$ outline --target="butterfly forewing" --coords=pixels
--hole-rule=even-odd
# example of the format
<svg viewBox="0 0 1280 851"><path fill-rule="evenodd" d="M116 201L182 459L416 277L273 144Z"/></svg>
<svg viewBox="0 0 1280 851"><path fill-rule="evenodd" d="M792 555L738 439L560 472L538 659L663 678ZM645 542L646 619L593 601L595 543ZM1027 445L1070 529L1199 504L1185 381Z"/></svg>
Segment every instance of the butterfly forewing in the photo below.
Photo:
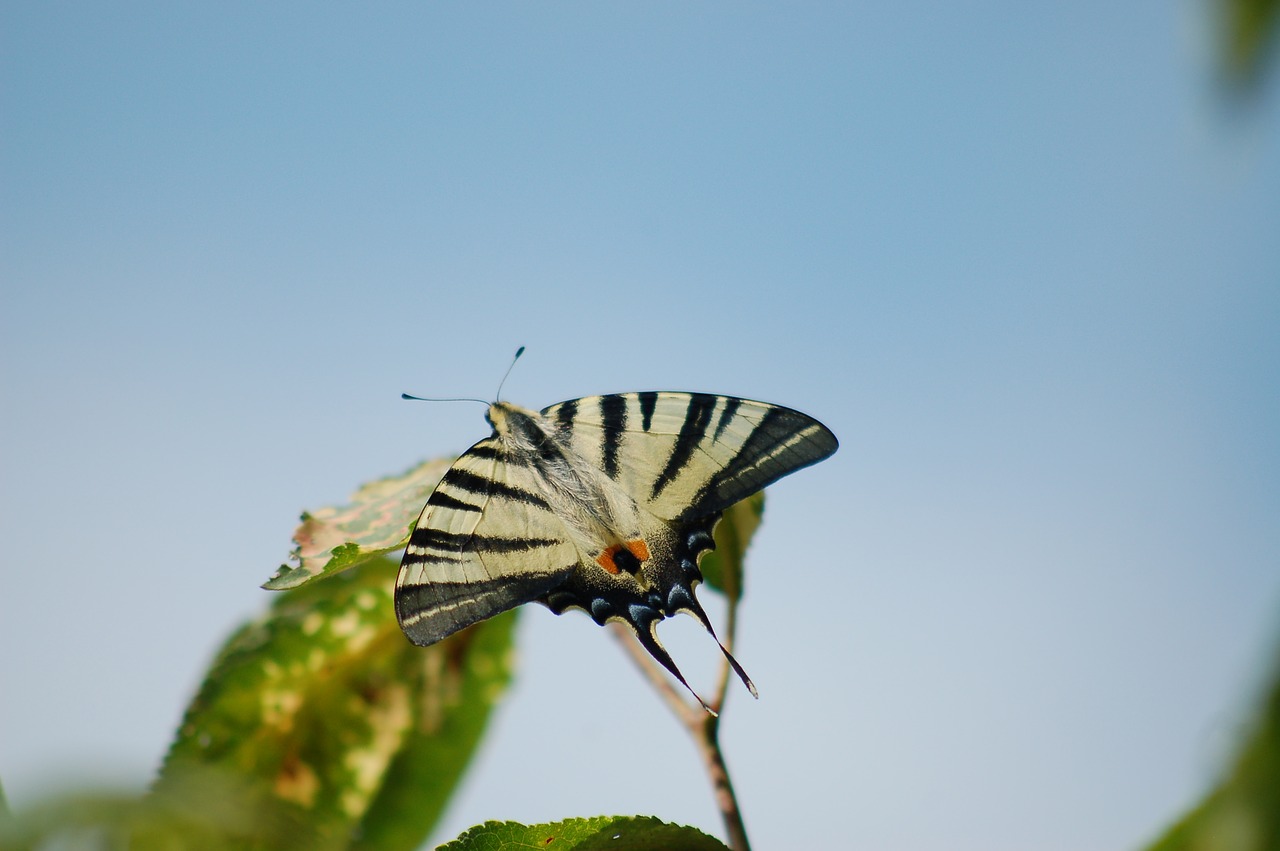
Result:
<svg viewBox="0 0 1280 851"><path fill-rule="evenodd" d="M397 615L404 631L415 644L429 645L462 628L516 606L533 601L563 581L580 562L580 555L565 535L563 526L540 495L528 466L510 458L499 440L491 438L481 441L457 459L430 496L406 548L395 594Z"/></svg>
<svg viewBox="0 0 1280 851"><path fill-rule="evenodd" d="M788 408L731 397L679 392L648 392L589 397L549 407L542 413L557 424L559 437L575 451L597 464L626 491L639 499L649 512L665 519L689 518L720 511L789 473L830 456L839 446L833 434L814 418Z"/></svg>

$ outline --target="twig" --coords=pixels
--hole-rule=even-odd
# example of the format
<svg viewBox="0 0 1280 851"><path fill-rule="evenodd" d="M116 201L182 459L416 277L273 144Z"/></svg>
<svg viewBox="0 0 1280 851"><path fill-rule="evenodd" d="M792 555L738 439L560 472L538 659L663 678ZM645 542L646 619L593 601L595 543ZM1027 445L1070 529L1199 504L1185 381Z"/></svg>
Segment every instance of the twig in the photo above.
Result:
<svg viewBox="0 0 1280 851"><path fill-rule="evenodd" d="M713 792L724 822L730 846L735 851L751 851L742 816L718 739L719 717L704 713L701 723L702 735L694 735L713 787Z"/></svg>

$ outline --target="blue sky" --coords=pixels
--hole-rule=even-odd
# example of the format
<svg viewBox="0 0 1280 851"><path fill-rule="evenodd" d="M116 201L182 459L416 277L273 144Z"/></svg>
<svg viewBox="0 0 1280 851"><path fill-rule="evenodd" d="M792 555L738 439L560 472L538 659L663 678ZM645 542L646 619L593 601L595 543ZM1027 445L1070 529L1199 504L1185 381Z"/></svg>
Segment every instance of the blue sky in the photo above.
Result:
<svg viewBox="0 0 1280 851"><path fill-rule="evenodd" d="M0 516L8 553L0 610L0 778L17 806L70 782L145 785L210 657L232 626L268 603L259 586L284 556L298 511L343 499L359 483L465 447L487 431L476 406L403 405L398 394L490 396L517 345L528 347L503 396L534 407L590 393L689 388L776 401L819 416L843 441L838 455L777 485L752 557L738 654L762 695L730 704L723 731L753 839L759 847L841 846L904 849L1135 848L1211 785L1280 641L1280 104L1272 84L1241 110L1215 90L1210 19L1199 3L1082 3L1041 8L994 1L966 6L815 4L431 4L9 5L0 26L0 371L4 401ZM492 817L534 821L611 812L648 813L721 831L694 753L606 635L583 617L530 610L522 621L520 678L439 837ZM719 654L693 622L664 624L663 636L691 680L706 682ZM599 759L626 753L626 770Z"/></svg>

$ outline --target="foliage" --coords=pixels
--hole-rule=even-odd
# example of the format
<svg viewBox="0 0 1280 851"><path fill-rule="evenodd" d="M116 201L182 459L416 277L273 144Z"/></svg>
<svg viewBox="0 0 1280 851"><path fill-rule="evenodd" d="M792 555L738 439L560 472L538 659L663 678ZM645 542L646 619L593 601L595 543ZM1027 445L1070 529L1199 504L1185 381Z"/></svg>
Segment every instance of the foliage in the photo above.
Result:
<svg viewBox="0 0 1280 851"><path fill-rule="evenodd" d="M764 507L764 493L759 491L727 509L722 520L714 530L715 549L704 555L699 564L701 571L708 586L724 594L733 601L741 600L744 590L742 580L746 551L751 539L761 523Z"/></svg>
<svg viewBox="0 0 1280 851"><path fill-rule="evenodd" d="M7 849L67 848L152 849L354 849L408 851L419 846L432 829L476 750L491 712L512 676L514 611L480 623L426 649L406 641L395 620L392 593L397 564L384 556L403 545L418 509L449 463L437 460L360 488L350 504L309 512L295 534L297 565L282 569L266 586L293 589L275 599L264 614L236 630L220 650L179 729L152 789L144 795L80 794L39 805L15 816L7 813L0 790L0 847ZM1151 847L1149 851L1280 851L1280 667L1254 729L1221 786ZM723 851L725 844L698 831L646 817L577 818L534 826L488 821L441 847L447 851L498 851L521 848ZM717 548L701 562L708 583L730 601L726 643L732 643L735 607L743 591L743 557L763 514L762 494L730 508L715 531ZM632 648L641 667L693 736L710 775L733 797L717 739L718 721L690 703L640 649ZM748 847L735 802L722 812L734 849ZM720 709L729 671L724 670L713 706Z"/></svg>
<svg viewBox="0 0 1280 851"><path fill-rule="evenodd" d="M143 796L105 793L71 795L8 818L0 806L0 844L3 848L256 849L414 849L421 844L435 824L475 752L490 715L512 676L514 611L484 621L428 648L415 647L402 635L394 614L393 591L398 564L385 555L403 547L419 511L451 461L428 461L404 473L362 486L347 504L306 512L295 534L294 565L283 566L263 587L285 590L261 616L235 630L217 654L176 735L152 789ZM492 823L471 830L447 847L456 849L516 847L523 837L557 837L557 847L631 849L663 848L722 849L726 846L698 831L638 817L602 817L535 826ZM763 510L763 496L758 495L730 509L715 531L717 550L708 570L708 585L729 591L732 608L741 594L742 559Z"/></svg>
<svg viewBox="0 0 1280 851"><path fill-rule="evenodd" d="M1219 0L1218 4L1221 17L1224 62L1229 78L1236 83L1257 83L1262 74L1263 69L1273 52L1277 25L1280 21L1280 0Z"/></svg>
<svg viewBox="0 0 1280 851"><path fill-rule="evenodd" d="M325 507L302 515L301 524L294 532L295 548L290 556L298 563L293 565L283 564L263 586L269 590L284 590L297 587L315 578L333 574L402 548L406 545L412 526L431 492L452 463L452 459L437 459L424 462L401 475L383 478L361 486L346 505Z"/></svg>
<svg viewBox="0 0 1280 851"><path fill-rule="evenodd" d="M524 849L553 847L559 851L595 851L602 848L611 851L725 851L726 845L694 828L667 824L650 817L597 817L586 819L571 819L555 823L528 826L510 822L489 822L470 829L453 841L440 846L439 851L517 851Z"/></svg>
<svg viewBox="0 0 1280 851"><path fill-rule="evenodd" d="M347 837L360 836L359 848L415 847L431 827L470 758L491 709L508 682L513 612L480 624L430 648L416 648L404 639L394 617L391 593L397 564L378 558L280 597L267 616L243 627L227 643L190 708L160 774L157 788L162 790L189 766L216 767L253 780L260 791L288 804L311 833L314 845L347 847ZM406 785L416 790L412 802L403 793Z"/></svg>
<svg viewBox="0 0 1280 851"><path fill-rule="evenodd" d="M1197 807L1171 828L1149 851L1280 851L1280 664L1278 664L1270 688L1251 732L1222 783Z"/></svg>

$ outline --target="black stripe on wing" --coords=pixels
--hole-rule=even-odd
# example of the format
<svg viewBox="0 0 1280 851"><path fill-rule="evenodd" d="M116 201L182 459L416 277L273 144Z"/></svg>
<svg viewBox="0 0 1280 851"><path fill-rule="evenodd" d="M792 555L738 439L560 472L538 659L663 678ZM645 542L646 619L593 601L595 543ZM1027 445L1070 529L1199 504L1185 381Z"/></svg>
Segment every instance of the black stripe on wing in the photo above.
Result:
<svg viewBox="0 0 1280 851"><path fill-rule="evenodd" d="M478 553L512 553L561 544L561 540L544 538L504 537L483 535L475 533L465 534L458 534L428 527L416 529L410 539L410 546L414 549L435 550L447 553L467 550Z"/></svg>
<svg viewBox="0 0 1280 851"><path fill-rule="evenodd" d="M476 504L458 499L445 492L437 490L432 495L429 500L429 504L438 508L445 508L457 511L470 512L478 512L482 511L481 506Z"/></svg>
<svg viewBox="0 0 1280 851"><path fill-rule="evenodd" d="M522 602L531 602L542 595L534 590L542 587L546 578L539 576L535 581L523 581L519 578L501 577L496 579L459 582L442 582L405 586L401 590L400 597L406 610L412 615L422 611L446 608L471 599L483 599L524 584L524 593L517 593L515 597L528 597ZM558 576L553 576L548 581L559 582Z"/></svg>
<svg viewBox="0 0 1280 851"><path fill-rule="evenodd" d="M578 407L578 400L571 400L560 404L557 408L556 417L557 425L567 439L571 434Z"/></svg>
<svg viewBox="0 0 1280 851"><path fill-rule="evenodd" d="M655 412L658 397L658 393L653 391L646 391L633 394L623 394L624 398L629 395L633 395L638 401L641 413L641 425L643 430L647 432L651 429L653 416Z"/></svg>
<svg viewBox="0 0 1280 851"><path fill-rule="evenodd" d="M619 472L618 459L620 446L627 426L627 416L628 402L625 395L615 394L600 397L600 413L603 429L601 452L602 467L610 478L616 480Z"/></svg>
<svg viewBox="0 0 1280 851"><path fill-rule="evenodd" d="M437 492L442 489L457 490L483 497L500 497L550 510L550 506L543 497L533 492L497 480L491 477L479 474L454 466L447 472L437 487Z"/></svg>
<svg viewBox="0 0 1280 851"><path fill-rule="evenodd" d="M732 422L744 400L734 397L723 397L724 405L718 417L714 432L712 436L712 441L719 441L729 424Z"/></svg>
<svg viewBox="0 0 1280 851"><path fill-rule="evenodd" d="M655 500L662 492L687 466L694 452L705 436L718 397L705 394L689 394L683 422L677 435L675 443L660 474L653 482L650 498Z"/></svg>
<svg viewBox="0 0 1280 851"><path fill-rule="evenodd" d="M538 599L563 580L564 574L572 570L572 565L550 575L504 576L488 580L403 584L396 588L395 605L398 619L404 632L415 645L428 646L465 627L498 613Z"/></svg>
<svg viewBox="0 0 1280 851"><path fill-rule="evenodd" d="M760 419L729 462L707 480L682 516L687 518L720 511L775 482L784 476L829 457L838 447L838 440L824 425L809 416L787 408L770 406Z"/></svg>

